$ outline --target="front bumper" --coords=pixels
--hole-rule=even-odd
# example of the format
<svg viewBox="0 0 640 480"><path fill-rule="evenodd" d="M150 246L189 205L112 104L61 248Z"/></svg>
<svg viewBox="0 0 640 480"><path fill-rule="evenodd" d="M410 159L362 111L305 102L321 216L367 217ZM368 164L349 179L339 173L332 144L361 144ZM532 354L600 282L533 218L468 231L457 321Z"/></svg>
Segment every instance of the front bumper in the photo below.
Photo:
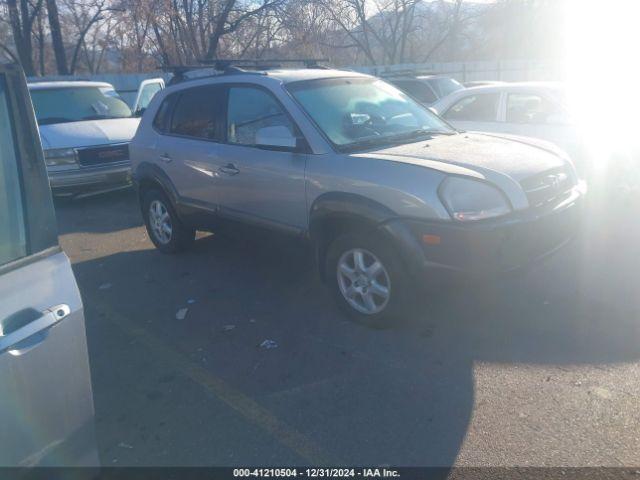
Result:
<svg viewBox="0 0 640 480"><path fill-rule="evenodd" d="M72 193L95 190L107 190L111 188L117 188L131 184L131 162L118 162L120 163L94 167L81 167L76 169L52 171L51 169L48 171L49 181L54 194L68 193Z"/></svg>
<svg viewBox="0 0 640 480"><path fill-rule="evenodd" d="M572 240L577 233L582 209L583 192L577 187L563 200L555 205L515 213L501 218L469 223L435 222L401 219L392 220L382 227L403 244L405 263L415 276L429 283L437 283L446 278L465 278L503 273L524 267L554 253ZM423 240L425 234L432 241L426 244Z"/></svg>

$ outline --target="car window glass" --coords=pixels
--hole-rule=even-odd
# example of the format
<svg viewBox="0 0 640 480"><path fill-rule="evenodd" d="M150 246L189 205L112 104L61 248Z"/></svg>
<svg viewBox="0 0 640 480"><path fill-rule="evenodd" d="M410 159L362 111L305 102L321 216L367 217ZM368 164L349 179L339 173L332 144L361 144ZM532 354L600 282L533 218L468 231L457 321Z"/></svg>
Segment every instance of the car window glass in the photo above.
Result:
<svg viewBox="0 0 640 480"><path fill-rule="evenodd" d="M147 108L150 102L157 92L162 91L162 85L158 82L154 83L150 83L146 85L141 89L139 101L137 106L138 110L145 109Z"/></svg>
<svg viewBox="0 0 640 480"><path fill-rule="evenodd" d="M435 102L437 98L429 86L422 82L411 80L397 80L392 83L413 97L421 102L430 103Z"/></svg>
<svg viewBox="0 0 640 480"><path fill-rule="evenodd" d="M438 93L439 97L443 97L448 95L458 90L464 89L464 86L456 80L452 78L442 77L438 77L434 78L430 78L428 82L433 89Z"/></svg>
<svg viewBox="0 0 640 480"><path fill-rule="evenodd" d="M131 111L127 104L121 99L112 87L88 86L72 87L48 88L45 89L31 88L30 93L39 126L44 125L94 120L131 117Z"/></svg>
<svg viewBox="0 0 640 480"><path fill-rule="evenodd" d="M273 96L264 90L251 87L233 87L229 89L227 131L227 142L232 143L250 145L256 145L256 134L261 128L279 126L287 127L292 136L296 136L296 130L283 108Z"/></svg>
<svg viewBox="0 0 640 480"><path fill-rule="evenodd" d="M26 241L22 200L17 158L13 137L13 129L8 104L8 97L3 77L0 76L0 265L13 261L26 255Z"/></svg>
<svg viewBox="0 0 640 480"><path fill-rule="evenodd" d="M499 98L499 93L489 93L487 94L479 94L466 96L453 105L444 115L444 118L450 120L477 121L496 121Z"/></svg>
<svg viewBox="0 0 640 480"><path fill-rule="evenodd" d="M171 111L171 107L174 103L177 94L173 94L164 99L162 103L158 109L153 121L153 126L159 131L165 133L167 130Z"/></svg>
<svg viewBox="0 0 640 480"><path fill-rule="evenodd" d="M287 87L294 97L329 139L338 147L356 148L363 142L385 143L390 139L424 130L435 131L446 133L452 132L445 123L428 109L390 84L377 79L363 78L334 78L297 82Z"/></svg>
<svg viewBox="0 0 640 480"><path fill-rule="evenodd" d="M559 104L538 94L532 93L513 93L508 95L507 105L506 120L509 123L514 123L537 124L546 123L550 117L557 115L562 115L562 110Z"/></svg>
<svg viewBox="0 0 640 480"><path fill-rule="evenodd" d="M217 115L218 109L216 108L217 100L217 89L208 87L199 87L185 90L178 99L173 113L170 131L175 134L198 138L213 140L217 139Z"/></svg>

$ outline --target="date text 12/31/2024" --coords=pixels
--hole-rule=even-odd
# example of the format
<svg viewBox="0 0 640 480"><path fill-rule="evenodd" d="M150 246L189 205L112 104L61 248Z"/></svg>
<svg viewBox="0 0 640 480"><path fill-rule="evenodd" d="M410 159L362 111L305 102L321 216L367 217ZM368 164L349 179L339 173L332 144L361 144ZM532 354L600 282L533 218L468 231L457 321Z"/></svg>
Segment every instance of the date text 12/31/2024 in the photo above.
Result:
<svg viewBox="0 0 640 480"><path fill-rule="evenodd" d="M302 469L292 468L238 468L233 470L233 476L238 478L247 477L276 478L293 478L298 477L313 478L399 478L400 474L397 470L386 468L306 468Z"/></svg>

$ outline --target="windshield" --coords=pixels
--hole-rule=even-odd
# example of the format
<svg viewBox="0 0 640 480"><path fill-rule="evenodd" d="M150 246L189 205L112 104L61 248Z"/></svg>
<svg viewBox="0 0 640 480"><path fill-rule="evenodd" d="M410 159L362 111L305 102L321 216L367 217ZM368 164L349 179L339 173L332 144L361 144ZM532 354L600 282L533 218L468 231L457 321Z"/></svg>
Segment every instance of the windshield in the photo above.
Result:
<svg viewBox="0 0 640 480"><path fill-rule="evenodd" d="M43 125L91 120L131 117L132 113L129 107L118 95L112 87L83 86L79 87L43 89L32 89L30 92L38 124Z"/></svg>
<svg viewBox="0 0 640 480"><path fill-rule="evenodd" d="M398 141L406 143L421 135L441 133L448 134L456 133L445 122L396 88L380 80L365 78L340 78L336 79L325 79L295 83L288 86L289 90L334 145L341 149L346 149Z"/></svg>
<svg viewBox="0 0 640 480"><path fill-rule="evenodd" d="M464 89L464 86L453 78L445 77L428 78L428 82L431 86L437 93L440 98L449 95L449 94L459 90Z"/></svg>

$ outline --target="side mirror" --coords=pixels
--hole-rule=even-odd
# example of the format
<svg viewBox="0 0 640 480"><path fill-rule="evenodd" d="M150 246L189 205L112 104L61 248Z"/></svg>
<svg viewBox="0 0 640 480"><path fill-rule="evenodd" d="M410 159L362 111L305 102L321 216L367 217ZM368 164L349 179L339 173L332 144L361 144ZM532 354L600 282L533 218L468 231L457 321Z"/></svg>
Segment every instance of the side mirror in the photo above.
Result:
<svg viewBox="0 0 640 480"><path fill-rule="evenodd" d="M133 112L133 117L136 117L141 118L143 115L146 109L146 108L143 107Z"/></svg>
<svg viewBox="0 0 640 480"><path fill-rule="evenodd" d="M271 126L269 127L263 127L256 132L255 139L256 146L277 148L296 149L298 146L298 140L290 131L286 126Z"/></svg>

